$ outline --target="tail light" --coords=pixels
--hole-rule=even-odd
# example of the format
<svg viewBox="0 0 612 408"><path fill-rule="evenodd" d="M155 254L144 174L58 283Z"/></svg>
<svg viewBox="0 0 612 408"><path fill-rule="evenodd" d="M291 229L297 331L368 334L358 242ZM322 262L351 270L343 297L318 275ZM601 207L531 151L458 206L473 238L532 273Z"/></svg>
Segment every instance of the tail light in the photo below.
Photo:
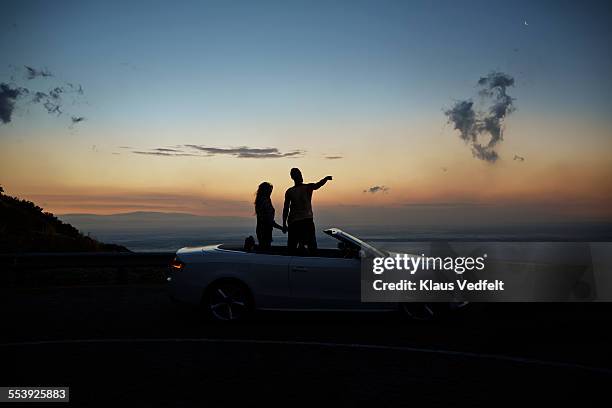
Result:
<svg viewBox="0 0 612 408"><path fill-rule="evenodd" d="M170 267L174 270L180 270L184 269L185 265L186 264L176 258L174 258L170 263Z"/></svg>

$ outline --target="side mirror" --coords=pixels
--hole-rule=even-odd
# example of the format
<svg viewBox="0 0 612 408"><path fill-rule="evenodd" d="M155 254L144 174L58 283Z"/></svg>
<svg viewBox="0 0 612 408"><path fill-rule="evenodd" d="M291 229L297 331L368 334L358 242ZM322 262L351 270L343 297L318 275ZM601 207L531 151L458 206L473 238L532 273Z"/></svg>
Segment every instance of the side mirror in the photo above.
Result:
<svg viewBox="0 0 612 408"><path fill-rule="evenodd" d="M362 259L366 258L367 254L366 253L363 249L360 249L359 252L359 258Z"/></svg>

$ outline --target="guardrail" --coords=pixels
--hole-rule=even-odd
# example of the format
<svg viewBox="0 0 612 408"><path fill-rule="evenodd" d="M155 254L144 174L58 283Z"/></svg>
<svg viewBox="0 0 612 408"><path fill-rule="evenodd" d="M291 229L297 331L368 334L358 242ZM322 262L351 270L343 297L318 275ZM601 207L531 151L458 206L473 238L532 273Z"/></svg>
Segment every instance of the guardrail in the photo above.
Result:
<svg viewBox="0 0 612 408"><path fill-rule="evenodd" d="M172 252L162 252L142 253L127 252L123 253L38 253L0 254L0 287L43 286L50 286L82 284L121 284L138 282L161 283L164 279L164 270L176 254Z"/></svg>

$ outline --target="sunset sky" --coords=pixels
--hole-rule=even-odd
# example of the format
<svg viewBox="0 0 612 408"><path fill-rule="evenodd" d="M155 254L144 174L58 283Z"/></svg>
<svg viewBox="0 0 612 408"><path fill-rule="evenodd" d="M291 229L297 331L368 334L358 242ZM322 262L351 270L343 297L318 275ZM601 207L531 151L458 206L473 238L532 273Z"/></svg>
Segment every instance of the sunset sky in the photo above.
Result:
<svg viewBox="0 0 612 408"><path fill-rule="evenodd" d="M290 186L289 168L301 167L307 182L332 174L335 179L315 195L315 211L371 222L444 223L457 218L486 222L579 221L612 221L612 199L612 8L605 2L392 1L302 2L295 1L170 2L2 1L0 82L31 91L17 100L9 123L0 123L0 183L8 194L28 198L54 213L115 213L137 211L185 212L206 215L252 215L254 192L261 180L274 183L273 201L279 214L285 189ZM517 110L504 118L504 140L495 147L500 159L493 163L476 159L443 113L457 101L470 98L480 107L477 80L496 70L512 76L516 83L507 90ZM32 101L33 92L69 84L81 84L84 93L64 93L61 115L49 114L41 104ZM54 75L28 79L25 65ZM71 117L85 118L72 124Z"/></svg>

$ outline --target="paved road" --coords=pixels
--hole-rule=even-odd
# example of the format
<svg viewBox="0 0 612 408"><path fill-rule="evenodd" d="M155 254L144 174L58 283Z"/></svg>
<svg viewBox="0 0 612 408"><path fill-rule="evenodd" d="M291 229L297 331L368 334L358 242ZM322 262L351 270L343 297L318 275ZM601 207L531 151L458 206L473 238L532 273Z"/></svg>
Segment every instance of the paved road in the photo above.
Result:
<svg viewBox="0 0 612 408"><path fill-rule="evenodd" d="M426 398L430 406L443 406L459 401L483 405L535 391L542 397L584 402L596 397L612 379L612 335L609 330L612 308L606 304L494 304L476 306L445 322L426 324L403 322L392 315L369 314L259 313L253 321L237 325L203 323L195 313L176 309L168 300L161 286L150 285L4 290L0 295L3 303L0 354L3 364L1 385L68 384L72 387L72 400L82 406L102 406L118 399L152 405L190 406L204 400L207 406L234 405L238 397L290 403L312 401L371 403L384 406L414 405L414 398Z"/></svg>

